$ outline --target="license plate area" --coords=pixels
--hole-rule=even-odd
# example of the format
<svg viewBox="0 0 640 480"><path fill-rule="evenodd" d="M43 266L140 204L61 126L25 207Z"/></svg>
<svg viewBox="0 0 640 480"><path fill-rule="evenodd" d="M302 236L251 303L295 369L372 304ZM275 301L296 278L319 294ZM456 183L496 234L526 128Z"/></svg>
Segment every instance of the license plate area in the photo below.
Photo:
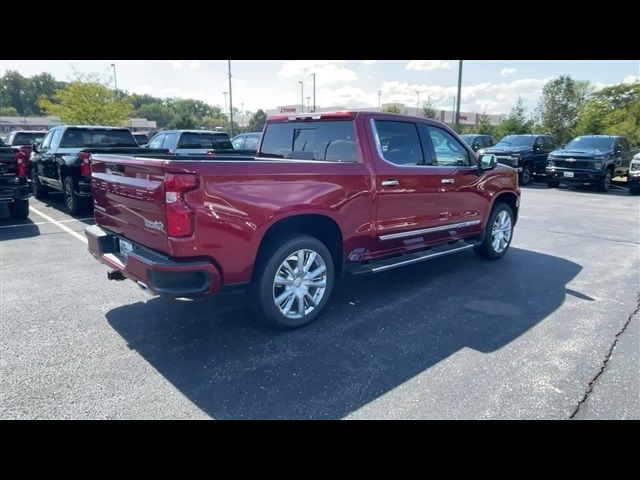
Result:
<svg viewBox="0 0 640 480"><path fill-rule="evenodd" d="M119 252L125 260L128 258L129 254L133 252L133 244L129 242L122 239L119 239L118 244L118 248Z"/></svg>
<svg viewBox="0 0 640 480"><path fill-rule="evenodd" d="M563 177L573 178L574 176L574 172L566 171L565 171L563 175L565 176Z"/></svg>

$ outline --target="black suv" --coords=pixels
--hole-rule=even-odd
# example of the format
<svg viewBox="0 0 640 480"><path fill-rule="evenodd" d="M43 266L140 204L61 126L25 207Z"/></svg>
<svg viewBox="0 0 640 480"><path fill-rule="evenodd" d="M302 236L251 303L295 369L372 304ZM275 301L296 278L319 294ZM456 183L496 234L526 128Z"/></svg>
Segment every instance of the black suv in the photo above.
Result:
<svg viewBox="0 0 640 480"><path fill-rule="evenodd" d="M560 183L583 184L596 185L600 191L607 192L610 186L612 178L618 176L624 176L628 174L632 155L626 138L621 136L590 135L576 137L562 149L554 151L549 155L546 171L548 176L547 183L549 187L557 187Z"/></svg>
<svg viewBox="0 0 640 480"><path fill-rule="evenodd" d="M515 168L519 173L519 180L521 185L526 185L530 183L534 175L545 175L545 169L548 155L554 148L554 140L552 136L548 135L539 135L527 134L525 135L510 135L503 138L495 145L489 148L482 149L477 152L481 155L484 154L492 154L496 156L499 163Z"/></svg>
<svg viewBox="0 0 640 480"><path fill-rule="evenodd" d="M474 150L472 151L476 152L480 149L487 148L492 146L496 143L495 139L491 135L477 134L465 134L460 137Z"/></svg>

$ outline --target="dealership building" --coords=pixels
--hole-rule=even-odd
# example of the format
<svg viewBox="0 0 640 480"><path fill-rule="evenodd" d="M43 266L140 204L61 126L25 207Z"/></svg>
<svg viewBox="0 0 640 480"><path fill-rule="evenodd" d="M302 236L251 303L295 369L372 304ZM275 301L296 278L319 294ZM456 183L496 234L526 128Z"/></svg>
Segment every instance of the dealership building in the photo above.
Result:
<svg viewBox="0 0 640 480"><path fill-rule="evenodd" d="M17 130L48 130L56 126L63 124L59 116L31 117L0 116L0 132L5 133ZM136 118L130 118L125 126L134 132L147 132L157 130L156 121L150 121L146 119Z"/></svg>
<svg viewBox="0 0 640 480"><path fill-rule="evenodd" d="M326 107L316 107L316 112L342 111L340 110L380 112L390 107L396 107L401 114L416 116L420 116L416 107L411 107L401 103L387 103L378 108L373 107L369 108L347 108L342 106ZM292 114L305 113L309 112L309 107L299 104L279 106L274 109L266 110L266 115ZM460 111L460 125L475 126L481 114L474 112L464 112ZM455 112L448 110L436 110L437 114L435 119L448 124L454 123ZM489 120L492 125L496 126L506 119L506 114L488 114Z"/></svg>

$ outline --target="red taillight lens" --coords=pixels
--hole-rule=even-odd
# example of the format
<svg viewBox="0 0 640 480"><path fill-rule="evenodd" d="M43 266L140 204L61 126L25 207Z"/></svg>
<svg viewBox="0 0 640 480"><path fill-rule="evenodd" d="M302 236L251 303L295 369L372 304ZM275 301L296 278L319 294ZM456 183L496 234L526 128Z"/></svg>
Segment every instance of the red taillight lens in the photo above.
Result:
<svg viewBox="0 0 640 480"><path fill-rule="evenodd" d="M211 150L210 149L207 153L207 156L211 156L211 157L215 156L215 152Z"/></svg>
<svg viewBox="0 0 640 480"><path fill-rule="evenodd" d="M81 152L77 155L81 161L80 170L81 175L86 176L91 176L90 161L90 154L87 152Z"/></svg>
<svg viewBox="0 0 640 480"><path fill-rule="evenodd" d="M193 234L193 210L186 203L184 199L184 194L188 191L195 189L198 185L198 180L197 176L189 174L167 174L164 181L165 193L165 207L167 230L168 237L184 237Z"/></svg>
<svg viewBox="0 0 640 480"><path fill-rule="evenodd" d="M17 175L19 178L23 178L27 176L29 158L28 154L24 151L21 150L16 153L17 171Z"/></svg>

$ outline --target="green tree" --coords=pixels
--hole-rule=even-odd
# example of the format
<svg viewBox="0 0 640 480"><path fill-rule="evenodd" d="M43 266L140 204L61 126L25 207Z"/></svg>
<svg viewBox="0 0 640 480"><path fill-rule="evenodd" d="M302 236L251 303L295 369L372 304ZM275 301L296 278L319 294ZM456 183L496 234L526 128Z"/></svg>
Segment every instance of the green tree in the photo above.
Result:
<svg viewBox="0 0 640 480"><path fill-rule="evenodd" d="M17 111L20 116L27 115L25 93L27 86L27 79L18 72L9 69L2 77L0 80L0 105L3 107L12 107Z"/></svg>
<svg viewBox="0 0 640 480"><path fill-rule="evenodd" d="M437 119L439 116L439 111L435 107L430 97L426 98L428 100L423 102L419 113L422 117L432 119Z"/></svg>
<svg viewBox="0 0 640 480"><path fill-rule="evenodd" d="M0 79L0 105L6 108L11 107L15 109L19 116L26 116L43 115L38 103L40 97L44 96L50 99L52 98L56 90L64 88L67 84L56 80L48 73L42 73L29 78L23 77L19 72L9 70Z"/></svg>
<svg viewBox="0 0 640 480"><path fill-rule="evenodd" d="M491 124L490 119L490 115L486 114L487 113L477 114L477 119L476 124L474 129L474 133L482 134L487 135L494 135L496 128Z"/></svg>
<svg viewBox="0 0 640 480"><path fill-rule="evenodd" d="M542 131L553 135L557 142L564 143L572 138L578 119L578 114L585 104L590 89L589 82L573 80L569 75L563 75L546 83L542 90L542 94L538 108L538 112Z"/></svg>
<svg viewBox="0 0 640 480"><path fill-rule="evenodd" d="M498 139L508 135L530 133L534 124L531 120L527 120L526 115L526 109L523 101L521 97L519 97L506 119L498 126L495 133Z"/></svg>
<svg viewBox="0 0 640 480"><path fill-rule="evenodd" d="M64 123L77 124L123 125L132 111L132 106L124 100L116 97L114 91L106 86L94 75L78 75L66 88L56 91L51 101L43 95L38 102L43 112L49 115L58 115Z"/></svg>
<svg viewBox="0 0 640 480"><path fill-rule="evenodd" d="M135 117L144 118L155 121L158 128L166 128L176 120L176 114L173 109L158 102L159 103L146 103L139 107L134 113Z"/></svg>
<svg viewBox="0 0 640 480"><path fill-rule="evenodd" d="M3 116L19 116L18 112L17 111L14 107L10 106L3 106L1 107L0 108L0 115Z"/></svg>
<svg viewBox="0 0 640 480"><path fill-rule="evenodd" d="M252 117L249 122L249 131L262 131L266 122L267 116L265 112L261 109L258 109Z"/></svg>
<svg viewBox="0 0 640 480"><path fill-rule="evenodd" d="M178 114L170 126L170 128L175 129L195 129L197 126L195 117L191 114L187 112L182 112L184 113Z"/></svg>
<svg viewBox="0 0 640 480"><path fill-rule="evenodd" d="M383 106L382 112L390 113L394 113L398 114L402 113L400 107L396 105L392 104L384 107Z"/></svg>

